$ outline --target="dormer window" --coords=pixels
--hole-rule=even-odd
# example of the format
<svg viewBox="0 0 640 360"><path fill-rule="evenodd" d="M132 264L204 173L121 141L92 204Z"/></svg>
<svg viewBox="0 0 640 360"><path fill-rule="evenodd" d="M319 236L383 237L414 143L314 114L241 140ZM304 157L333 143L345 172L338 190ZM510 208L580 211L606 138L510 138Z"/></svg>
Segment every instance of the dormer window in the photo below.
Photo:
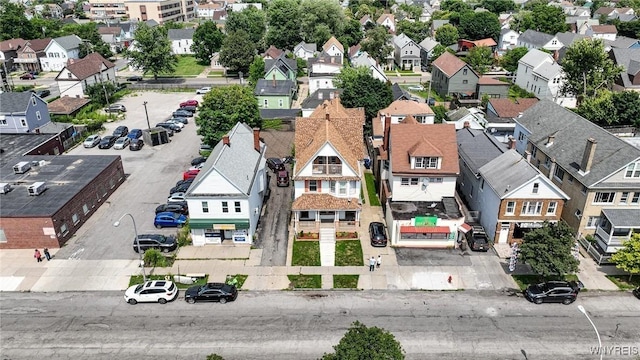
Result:
<svg viewBox="0 0 640 360"><path fill-rule="evenodd" d="M417 157L415 158L414 167L416 169L437 169L438 167L438 158L436 157Z"/></svg>

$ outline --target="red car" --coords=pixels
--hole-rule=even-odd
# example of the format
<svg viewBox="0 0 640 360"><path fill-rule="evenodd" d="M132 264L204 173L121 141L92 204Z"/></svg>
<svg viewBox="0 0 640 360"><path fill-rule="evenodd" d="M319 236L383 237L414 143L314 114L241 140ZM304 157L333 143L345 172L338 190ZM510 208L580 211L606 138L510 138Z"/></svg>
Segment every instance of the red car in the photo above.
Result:
<svg viewBox="0 0 640 360"><path fill-rule="evenodd" d="M199 169L195 170L189 170L183 173L183 180L185 180L192 179L196 177L200 171Z"/></svg>
<svg viewBox="0 0 640 360"><path fill-rule="evenodd" d="M197 100L188 100L181 103L180 102L180 107L192 106L196 106L196 108L199 104Z"/></svg>
<svg viewBox="0 0 640 360"><path fill-rule="evenodd" d="M32 80L36 79L36 76L30 73L26 73L18 77L22 80Z"/></svg>

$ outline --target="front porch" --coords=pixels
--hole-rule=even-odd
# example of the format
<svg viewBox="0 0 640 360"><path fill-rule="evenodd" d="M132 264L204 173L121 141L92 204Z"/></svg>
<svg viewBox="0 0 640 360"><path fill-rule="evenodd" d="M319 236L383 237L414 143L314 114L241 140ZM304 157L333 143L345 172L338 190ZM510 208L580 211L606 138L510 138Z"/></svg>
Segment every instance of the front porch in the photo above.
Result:
<svg viewBox="0 0 640 360"><path fill-rule="evenodd" d="M336 232L343 231L358 231L360 224L360 211L294 211L293 216L294 228L296 232L302 231L307 232L317 232L321 229L330 228L334 228Z"/></svg>

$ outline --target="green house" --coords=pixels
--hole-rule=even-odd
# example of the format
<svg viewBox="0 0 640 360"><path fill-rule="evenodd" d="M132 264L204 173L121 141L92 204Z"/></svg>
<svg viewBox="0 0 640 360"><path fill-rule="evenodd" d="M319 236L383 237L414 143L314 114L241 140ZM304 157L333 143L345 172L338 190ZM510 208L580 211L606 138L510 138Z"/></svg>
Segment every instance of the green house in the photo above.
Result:
<svg viewBox="0 0 640 360"><path fill-rule="evenodd" d="M258 100L259 107L265 109L287 109L291 108L292 102L296 95L296 91L295 82L288 80L281 80L271 79L273 80L260 79L257 84L254 93Z"/></svg>
<svg viewBox="0 0 640 360"><path fill-rule="evenodd" d="M295 83L297 75L297 63L295 59L288 59L282 53L278 58L274 59L265 59L265 74L264 79L271 80L275 79L278 80L290 80Z"/></svg>

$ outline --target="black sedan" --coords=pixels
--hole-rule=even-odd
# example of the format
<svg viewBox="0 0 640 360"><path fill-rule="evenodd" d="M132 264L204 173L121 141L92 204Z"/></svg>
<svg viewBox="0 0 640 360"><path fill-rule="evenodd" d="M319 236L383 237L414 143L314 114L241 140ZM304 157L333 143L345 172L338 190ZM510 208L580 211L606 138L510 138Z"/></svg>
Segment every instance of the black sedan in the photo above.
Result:
<svg viewBox="0 0 640 360"><path fill-rule="evenodd" d="M194 286L187 289L185 293L185 301L192 304L199 301L217 301L223 304L229 301L233 301L237 298L238 292L235 286L229 285L222 283L208 283L201 286Z"/></svg>
<svg viewBox="0 0 640 360"><path fill-rule="evenodd" d="M285 170L285 166L283 161L279 158L268 158L266 161L267 166L273 171L275 172L283 170Z"/></svg>
<svg viewBox="0 0 640 360"><path fill-rule="evenodd" d="M187 204L177 203L171 203L167 204L160 205L155 209L155 213L158 214L164 212L172 212L181 214L186 215L188 215L188 209L186 205Z"/></svg>
<svg viewBox="0 0 640 360"><path fill-rule="evenodd" d="M191 186L192 182L185 182L170 189L169 195L171 195L175 193L186 192L189 188Z"/></svg>
<svg viewBox="0 0 640 360"><path fill-rule="evenodd" d="M118 138L117 136L116 136L109 135L102 138L98 146L101 149L108 149L112 147L114 145Z"/></svg>
<svg viewBox="0 0 640 360"><path fill-rule="evenodd" d="M173 117L192 117L193 115L194 114L190 111L188 111L183 109L179 109L172 113Z"/></svg>
<svg viewBox="0 0 640 360"><path fill-rule="evenodd" d="M131 76L125 79L128 81L142 81L144 77L135 75L133 76Z"/></svg>
<svg viewBox="0 0 640 360"><path fill-rule="evenodd" d="M50 90L44 89L42 90L36 91L35 94L41 98L44 98L50 95L51 94Z"/></svg>
<svg viewBox="0 0 640 360"><path fill-rule="evenodd" d="M196 166L202 163L206 162L207 158L208 157L204 157L200 156L202 157L197 157L191 160L191 164L192 166Z"/></svg>

